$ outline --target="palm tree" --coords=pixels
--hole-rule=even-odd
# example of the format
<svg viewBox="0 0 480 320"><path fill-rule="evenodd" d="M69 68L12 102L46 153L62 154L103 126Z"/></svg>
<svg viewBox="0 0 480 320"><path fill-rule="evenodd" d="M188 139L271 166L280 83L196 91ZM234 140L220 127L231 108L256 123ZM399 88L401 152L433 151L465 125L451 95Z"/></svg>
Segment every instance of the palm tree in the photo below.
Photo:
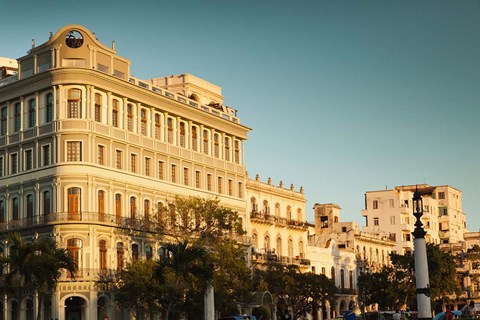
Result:
<svg viewBox="0 0 480 320"><path fill-rule="evenodd" d="M0 267L8 272L2 277L1 286L6 293L20 298L31 293L33 291L37 291L39 299L37 318L39 320L45 297L52 295L55 289L61 274L61 270L65 269L73 274L76 270L75 262L67 250L58 247L56 242L50 238L46 238L36 239L32 242L27 242L17 233L10 233L5 235L5 239L11 244L10 253L6 256L0 257Z"/></svg>
<svg viewBox="0 0 480 320"><path fill-rule="evenodd" d="M164 319L168 320L174 301L183 300L184 294L189 284L193 283L195 280L206 283L212 280L213 272L211 264L209 262L209 254L205 248L196 246L189 246L186 240L182 243L169 243L164 246L164 254L157 263L157 275L165 284L165 301L166 303L164 315Z"/></svg>

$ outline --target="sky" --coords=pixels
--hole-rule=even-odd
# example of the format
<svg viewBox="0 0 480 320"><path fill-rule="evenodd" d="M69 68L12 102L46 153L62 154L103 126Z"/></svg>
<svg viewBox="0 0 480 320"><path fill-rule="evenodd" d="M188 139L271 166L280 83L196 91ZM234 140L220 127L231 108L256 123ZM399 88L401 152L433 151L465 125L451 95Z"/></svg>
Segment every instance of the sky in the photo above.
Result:
<svg viewBox="0 0 480 320"><path fill-rule="evenodd" d="M408 0L397 1L247 0L106 1L0 0L0 57L16 58L25 55L34 38L37 45L47 41L50 33L70 24L81 24L93 32L107 47L115 40L117 54L131 61L131 75L143 79L189 73L222 87L226 105L236 108L242 124L251 128L245 151L247 170L252 179L258 173L265 183L269 176L277 186L282 179L287 188L292 182L297 190L303 185L307 202L307 219L313 223L313 204L318 203L336 203L342 207L341 220L363 224L364 192L413 184L450 185L462 191L468 230L478 231L480 227L480 203L476 197L480 189L480 1Z"/></svg>

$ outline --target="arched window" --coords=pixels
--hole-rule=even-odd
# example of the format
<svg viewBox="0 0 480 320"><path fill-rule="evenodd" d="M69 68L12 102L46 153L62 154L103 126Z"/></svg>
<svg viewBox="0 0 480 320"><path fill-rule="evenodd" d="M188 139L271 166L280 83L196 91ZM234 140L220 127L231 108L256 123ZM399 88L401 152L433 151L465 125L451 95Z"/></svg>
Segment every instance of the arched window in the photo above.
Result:
<svg viewBox="0 0 480 320"><path fill-rule="evenodd" d="M118 100L114 100L116 99L112 100L112 126L114 127L118 127L118 118L119 108L119 104Z"/></svg>
<svg viewBox="0 0 480 320"><path fill-rule="evenodd" d="M46 99L45 112L45 119L47 123L53 121L53 97L52 93L48 93L45 98Z"/></svg>
<svg viewBox="0 0 480 320"><path fill-rule="evenodd" d="M171 144L175 143L174 142L173 129L173 120L170 118L168 118L167 121L167 142Z"/></svg>
<svg viewBox="0 0 480 320"><path fill-rule="evenodd" d="M80 213L81 193L81 189L77 187L73 187L68 189L67 202L68 220L80 220Z"/></svg>
<svg viewBox="0 0 480 320"><path fill-rule="evenodd" d="M225 159L226 161L230 161L230 139L226 137L225 136L224 143Z"/></svg>
<svg viewBox="0 0 480 320"><path fill-rule="evenodd" d="M302 212L302 211L299 207L297 210L297 220L299 221L303 221Z"/></svg>
<svg viewBox="0 0 480 320"><path fill-rule="evenodd" d="M351 289L355 288L353 286L353 271L350 270L349 273L349 288Z"/></svg>
<svg viewBox="0 0 480 320"><path fill-rule="evenodd" d="M252 234L252 243L254 247L258 249L258 236L255 230Z"/></svg>
<svg viewBox="0 0 480 320"><path fill-rule="evenodd" d="M107 250L106 241L104 240L100 240L99 243L99 268L101 272L101 273L105 273L107 270Z"/></svg>
<svg viewBox="0 0 480 320"><path fill-rule="evenodd" d="M282 255L282 240L280 236L278 236L276 240L276 251L277 251L276 253L279 259Z"/></svg>
<svg viewBox="0 0 480 320"><path fill-rule="evenodd" d="M199 150L198 149L198 136L197 127L193 126L192 129L192 149L195 151Z"/></svg>
<svg viewBox="0 0 480 320"><path fill-rule="evenodd" d="M105 221L105 193L103 190L99 190L98 193L98 218L101 222Z"/></svg>
<svg viewBox="0 0 480 320"><path fill-rule="evenodd" d="M122 198L121 194L117 194L119 193L115 194L115 214L117 222L117 224L121 224L122 222Z"/></svg>
<svg viewBox="0 0 480 320"><path fill-rule="evenodd" d="M34 198L32 194L28 194L26 198L27 224L29 226L33 224L34 208Z"/></svg>
<svg viewBox="0 0 480 320"><path fill-rule="evenodd" d="M127 130L129 131L133 131L133 106L132 104L128 104L127 107Z"/></svg>
<svg viewBox="0 0 480 320"><path fill-rule="evenodd" d="M301 259L304 259L305 258L304 245L303 241L301 239L299 242L299 255Z"/></svg>
<svg viewBox="0 0 480 320"><path fill-rule="evenodd" d="M239 141L235 141L234 146L234 159L235 163L239 164L240 162L240 145Z"/></svg>
<svg viewBox="0 0 480 320"><path fill-rule="evenodd" d="M70 89L68 92L68 115L67 113L68 118L80 118L82 117L81 112L81 90L77 89Z"/></svg>
<svg viewBox="0 0 480 320"><path fill-rule="evenodd" d="M333 265L331 268L331 278L334 282L335 284L335 268Z"/></svg>
<svg viewBox="0 0 480 320"><path fill-rule="evenodd" d="M35 99L31 99L28 103L28 111L29 119L28 117L29 128L31 128L35 126L36 122L36 104Z"/></svg>
<svg viewBox="0 0 480 320"><path fill-rule="evenodd" d="M185 147L185 140L186 136L185 123L181 122L180 123L180 145L181 147Z"/></svg>
<svg viewBox="0 0 480 320"><path fill-rule="evenodd" d="M208 155L209 153L209 137L208 132L207 130L203 130L203 153Z"/></svg>
<svg viewBox="0 0 480 320"><path fill-rule="evenodd" d="M12 220L19 220L20 218L19 213L20 215L19 208L19 199L18 197L14 197L13 199L12 197Z"/></svg>
<svg viewBox="0 0 480 320"><path fill-rule="evenodd" d="M288 255L290 261L293 257L293 241L290 237L288 240Z"/></svg>
<svg viewBox="0 0 480 320"><path fill-rule="evenodd" d="M130 215L131 223L133 224L135 223L137 207L136 204L136 198L132 196L131 198L130 196Z"/></svg>
<svg viewBox="0 0 480 320"><path fill-rule="evenodd" d="M157 203L157 208L156 217L157 221L156 222L160 224L161 223L162 223L164 219L163 220L164 207L163 203L160 201L158 202Z"/></svg>
<svg viewBox="0 0 480 320"><path fill-rule="evenodd" d="M280 205L281 204L277 203L275 205L275 215L278 219L280 216Z"/></svg>
<svg viewBox="0 0 480 320"><path fill-rule="evenodd" d="M141 112L141 134L143 135L147 135L147 113L145 109L142 109Z"/></svg>
<svg viewBox="0 0 480 320"><path fill-rule="evenodd" d="M258 211L258 206L256 202L256 200L253 196L251 199L251 203L252 213L257 213Z"/></svg>
<svg viewBox="0 0 480 320"><path fill-rule="evenodd" d="M80 270L82 266L82 253L83 243L81 239L76 238L72 238L72 239L67 240L67 250L73 259L74 262L77 267L77 275L79 275L78 270Z"/></svg>
<svg viewBox="0 0 480 320"><path fill-rule="evenodd" d="M102 97L99 93L95 93L95 98L94 113L95 121L97 122L101 122L101 111L102 101Z"/></svg>
<svg viewBox="0 0 480 320"><path fill-rule="evenodd" d="M160 133L161 131L160 116L159 114L155 114L154 118L155 126L155 139L159 140L161 137Z"/></svg>
<svg viewBox="0 0 480 320"><path fill-rule="evenodd" d="M124 246L122 242L118 242L120 243L117 243L117 270L118 272L122 272L124 268Z"/></svg>
<svg viewBox="0 0 480 320"><path fill-rule="evenodd" d="M291 221L292 220L291 211L291 206L287 206L287 220Z"/></svg>
<svg viewBox="0 0 480 320"><path fill-rule="evenodd" d="M269 215L270 213L270 209L269 204L267 200L264 200L263 203L263 212L265 215Z"/></svg>
<svg viewBox="0 0 480 320"><path fill-rule="evenodd" d="M220 150L220 146L219 135L218 134L214 134L214 157L218 158L220 157L219 148Z"/></svg>
<svg viewBox="0 0 480 320"><path fill-rule="evenodd" d="M271 248L270 243L270 238L268 234L267 233L264 237L264 247L267 252L270 252Z"/></svg>

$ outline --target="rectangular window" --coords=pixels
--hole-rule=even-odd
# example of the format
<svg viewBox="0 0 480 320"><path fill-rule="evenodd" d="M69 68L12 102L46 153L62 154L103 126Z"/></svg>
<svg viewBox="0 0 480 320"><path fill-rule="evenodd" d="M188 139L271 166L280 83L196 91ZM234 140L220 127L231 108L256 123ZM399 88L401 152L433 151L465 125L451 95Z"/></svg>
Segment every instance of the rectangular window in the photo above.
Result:
<svg viewBox="0 0 480 320"><path fill-rule="evenodd" d="M395 225L395 216L391 216L390 219L390 223L391 225Z"/></svg>
<svg viewBox="0 0 480 320"><path fill-rule="evenodd" d="M233 195L233 182L230 178L228 181L228 195L231 196Z"/></svg>
<svg viewBox="0 0 480 320"><path fill-rule="evenodd" d="M243 184L244 183L240 182L238 184L238 196L239 198L243 198Z"/></svg>
<svg viewBox="0 0 480 320"><path fill-rule="evenodd" d="M67 161L82 161L82 149L81 151L82 146L82 142L78 141L70 141L68 142L67 143Z"/></svg>
<svg viewBox="0 0 480 320"><path fill-rule="evenodd" d="M171 182L176 183L176 165L172 164L171 167Z"/></svg>
<svg viewBox="0 0 480 320"><path fill-rule="evenodd" d="M32 170L33 168L33 158L32 154L33 154L32 150L26 150L25 153L25 170Z"/></svg>
<svg viewBox="0 0 480 320"><path fill-rule="evenodd" d="M137 156L135 154L131 154L130 158L130 162L131 168L130 167L131 172L135 173L137 172L136 167L137 169Z"/></svg>
<svg viewBox="0 0 480 320"><path fill-rule="evenodd" d="M3 107L1 110L1 128L0 133L2 136L6 135L7 129L7 107Z"/></svg>
<svg viewBox="0 0 480 320"><path fill-rule="evenodd" d="M120 150L116 150L115 163L116 163L115 166L116 164L116 169L120 169L121 171L122 167L122 162L123 152Z"/></svg>
<svg viewBox="0 0 480 320"><path fill-rule="evenodd" d="M212 176L211 174L207 174L207 189L208 191L212 191Z"/></svg>
<svg viewBox="0 0 480 320"><path fill-rule="evenodd" d="M16 132L20 131L21 125L21 108L20 103L16 103L14 106L14 131Z"/></svg>
<svg viewBox="0 0 480 320"><path fill-rule="evenodd" d="M389 206L390 208L394 208L394 199L389 199Z"/></svg>
<svg viewBox="0 0 480 320"><path fill-rule="evenodd" d="M46 112L45 116L46 120L47 123L53 121L53 95L50 93L46 95L46 107L45 112Z"/></svg>
<svg viewBox="0 0 480 320"><path fill-rule="evenodd" d="M45 145L43 146L42 147L42 162L43 166L47 166L50 165L50 145Z"/></svg>
<svg viewBox="0 0 480 320"><path fill-rule="evenodd" d="M11 162L11 174L16 174L18 171L18 158L16 152L15 154L11 154L10 158Z"/></svg>
<svg viewBox="0 0 480 320"><path fill-rule="evenodd" d="M218 193L220 193L221 195L222 191L222 186L223 180L222 182L222 177L218 177L217 180L217 185Z"/></svg>
<svg viewBox="0 0 480 320"><path fill-rule="evenodd" d="M378 209L378 202L379 201L375 200L373 202L373 209Z"/></svg>
<svg viewBox="0 0 480 320"><path fill-rule="evenodd" d="M439 192L438 194L438 198L441 199L445 199L445 192Z"/></svg>
<svg viewBox="0 0 480 320"><path fill-rule="evenodd" d="M151 172L150 168L151 160L151 159L147 157L146 156L145 161L144 165L145 165L144 171L145 169L145 174L146 176L150 176Z"/></svg>
<svg viewBox="0 0 480 320"><path fill-rule="evenodd" d="M2 157L0 157L0 177L3 177L4 175L4 158Z"/></svg>
<svg viewBox="0 0 480 320"><path fill-rule="evenodd" d="M98 164L103 165L104 165L104 153L105 147L100 145L98 145L97 156L98 160Z"/></svg>
<svg viewBox="0 0 480 320"><path fill-rule="evenodd" d="M195 174L195 186L196 188L200 188L200 171L196 171Z"/></svg>
<svg viewBox="0 0 480 320"><path fill-rule="evenodd" d="M378 226L379 224L379 218L378 217L374 217L374 226Z"/></svg>
<svg viewBox="0 0 480 320"><path fill-rule="evenodd" d="M158 178L162 180L164 179L164 162L160 161L158 161Z"/></svg>
<svg viewBox="0 0 480 320"><path fill-rule="evenodd" d="M189 184L189 170L188 168L184 168L183 173L184 185L188 186Z"/></svg>

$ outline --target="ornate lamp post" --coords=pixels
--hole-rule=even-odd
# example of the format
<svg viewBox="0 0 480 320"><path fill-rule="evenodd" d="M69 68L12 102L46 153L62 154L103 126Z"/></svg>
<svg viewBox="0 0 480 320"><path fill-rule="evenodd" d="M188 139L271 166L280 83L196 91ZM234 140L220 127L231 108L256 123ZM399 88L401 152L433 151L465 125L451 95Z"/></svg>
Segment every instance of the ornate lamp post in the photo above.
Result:
<svg viewBox="0 0 480 320"><path fill-rule="evenodd" d="M416 281L416 289L418 312L418 320L432 320L432 315L429 282L428 264L425 239L426 231L424 230L421 218L423 214L423 202L422 195L417 188L413 197L413 214L416 218L415 228L412 234L414 237L414 257Z"/></svg>

